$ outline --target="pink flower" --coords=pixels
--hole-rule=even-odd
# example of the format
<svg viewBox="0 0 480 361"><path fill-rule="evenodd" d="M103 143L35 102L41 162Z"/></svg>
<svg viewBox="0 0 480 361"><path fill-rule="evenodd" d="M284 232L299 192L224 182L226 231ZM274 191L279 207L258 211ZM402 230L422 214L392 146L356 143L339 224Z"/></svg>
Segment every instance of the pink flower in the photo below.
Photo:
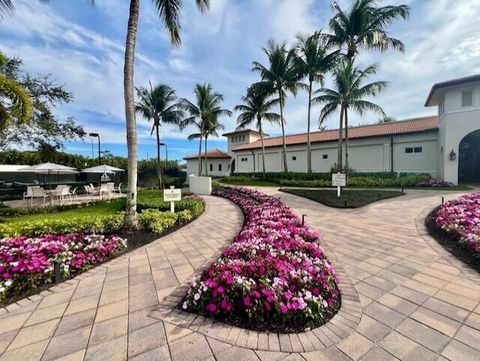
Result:
<svg viewBox="0 0 480 361"><path fill-rule="evenodd" d="M251 306L251 301L250 297L247 296L243 298L243 302L244 306L248 307L247 308Z"/></svg>
<svg viewBox="0 0 480 361"><path fill-rule="evenodd" d="M207 310L211 313L215 313L217 309L217 308L216 304L212 303L209 303L207 306Z"/></svg>

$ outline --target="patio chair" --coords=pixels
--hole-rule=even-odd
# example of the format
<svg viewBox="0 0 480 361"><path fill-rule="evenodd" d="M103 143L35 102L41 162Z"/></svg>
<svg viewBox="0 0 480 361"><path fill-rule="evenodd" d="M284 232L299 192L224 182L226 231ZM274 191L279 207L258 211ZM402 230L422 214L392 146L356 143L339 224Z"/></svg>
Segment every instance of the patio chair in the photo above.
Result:
<svg viewBox="0 0 480 361"><path fill-rule="evenodd" d="M40 187L36 188L32 188L32 194L30 200L30 205L33 206L33 199L38 198L44 199L43 200L43 205L44 207L46 203L45 201L48 196L44 189Z"/></svg>
<svg viewBox="0 0 480 361"><path fill-rule="evenodd" d="M109 184L101 184L99 191L100 195L100 196L103 200L104 195L107 198L105 199L110 199L112 191L111 186L110 188Z"/></svg>
<svg viewBox="0 0 480 361"><path fill-rule="evenodd" d="M123 183L119 183L119 185L118 186L113 188L113 192L116 193L117 193L121 194L122 192L121 188L122 184Z"/></svg>
<svg viewBox="0 0 480 361"><path fill-rule="evenodd" d="M26 200L27 198L31 198L32 194L33 194L32 189L35 188L40 188L40 186L27 186L27 191L23 193L23 200Z"/></svg>
<svg viewBox="0 0 480 361"><path fill-rule="evenodd" d="M65 201L69 199L68 198L70 195L70 186L66 185L57 185L57 187L50 193L51 197L56 197L58 200L59 204L64 204Z"/></svg>

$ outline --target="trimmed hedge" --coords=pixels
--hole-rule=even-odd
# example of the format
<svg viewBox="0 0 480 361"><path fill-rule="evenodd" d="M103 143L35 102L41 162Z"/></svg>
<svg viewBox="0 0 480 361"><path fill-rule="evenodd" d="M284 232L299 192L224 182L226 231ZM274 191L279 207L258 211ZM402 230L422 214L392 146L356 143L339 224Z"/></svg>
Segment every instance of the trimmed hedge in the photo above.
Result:
<svg viewBox="0 0 480 361"><path fill-rule="evenodd" d="M266 182L283 186L302 187L331 187L331 173L295 173L276 173L254 174L250 173L223 178L221 181L228 184L240 184L245 185ZM399 173L382 172L378 173L352 173L347 176L347 186L352 187L415 187L418 183L427 181L431 179L430 174L404 173Z"/></svg>

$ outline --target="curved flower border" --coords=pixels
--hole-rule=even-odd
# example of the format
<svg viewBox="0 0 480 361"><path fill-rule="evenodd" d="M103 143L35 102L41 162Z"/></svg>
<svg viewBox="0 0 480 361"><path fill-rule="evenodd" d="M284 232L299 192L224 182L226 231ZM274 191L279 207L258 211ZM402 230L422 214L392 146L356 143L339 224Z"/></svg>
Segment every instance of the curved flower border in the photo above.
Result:
<svg viewBox="0 0 480 361"><path fill-rule="evenodd" d="M338 278L318 242L319 238L318 233L307 228L289 208L278 199L250 189L225 187L215 190L214 194L228 199L240 206L245 216L244 226L232 245L226 248L219 259L208 267L203 273L192 280L186 296L181 305L185 310L221 319L234 324L253 329L286 332L302 331L326 323L340 308L340 293L337 286Z"/></svg>
<svg viewBox="0 0 480 361"><path fill-rule="evenodd" d="M436 217L435 222L437 227L448 233L448 235L472 252L474 257L480 259L480 193L471 193L447 202L441 206L436 213Z"/></svg>

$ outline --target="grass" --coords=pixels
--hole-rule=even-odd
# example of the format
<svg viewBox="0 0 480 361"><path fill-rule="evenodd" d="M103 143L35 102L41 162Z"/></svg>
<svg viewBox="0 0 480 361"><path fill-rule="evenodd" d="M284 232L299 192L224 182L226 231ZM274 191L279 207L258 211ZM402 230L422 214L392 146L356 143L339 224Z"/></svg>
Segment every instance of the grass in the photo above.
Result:
<svg viewBox="0 0 480 361"><path fill-rule="evenodd" d="M265 181L253 179L249 180L230 180L227 178L222 178L218 180L218 181L223 184L233 185L244 186L256 186L263 187L261 186L269 187L274 186L279 186L279 184L275 182L269 181Z"/></svg>
<svg viewBox="0 0 480 361"><path fill-rule="evenodd" d="M402 191L384 190L343 190L341 193L341 197L337 197L336 190L320 189L288 189L282 188L281 191L310 199L328 206L336 208L358 208L377 201L403 195Z"/></svg>
<svg viewBox="0 0 480 361"><path fill-rule="evenodd" d="M83 204L76 208L48 213L43 213L18 216L4 216L0 218L0 222L12 224L40 220L47 220L59 218L66 220L83 216L95 216L112 215L125 209L125 199L123 198L106 201L101 201L95 204L89 205ZM163 204L163 193L157 190L140 190L138 193L138 203L148 201Z"/></svg>

